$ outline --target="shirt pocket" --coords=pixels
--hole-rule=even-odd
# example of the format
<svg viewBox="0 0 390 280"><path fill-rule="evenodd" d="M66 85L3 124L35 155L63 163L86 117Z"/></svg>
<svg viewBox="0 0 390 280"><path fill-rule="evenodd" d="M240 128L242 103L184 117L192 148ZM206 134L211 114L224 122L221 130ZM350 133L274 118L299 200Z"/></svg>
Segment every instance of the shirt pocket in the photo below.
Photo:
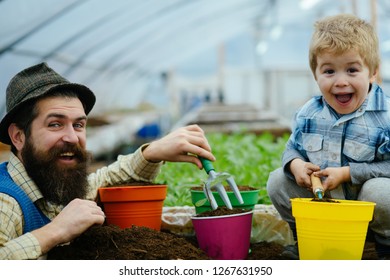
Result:
<svg viewBox="0 0 390 280"><path fill-rule="evenodd" d="M350 139L346 139L344 145L343 154L354 162L371 162L374 160L375 156L375 147L359 142Z"/></svg>
<svg viewBox="0 0 390 280"><path fill-rule="evenodd" d="M303 133L302 136L302 141L303 147L306 152L308 158L311 163L315 164L320 166L323 160L323 135L310 133Z"/></svg>

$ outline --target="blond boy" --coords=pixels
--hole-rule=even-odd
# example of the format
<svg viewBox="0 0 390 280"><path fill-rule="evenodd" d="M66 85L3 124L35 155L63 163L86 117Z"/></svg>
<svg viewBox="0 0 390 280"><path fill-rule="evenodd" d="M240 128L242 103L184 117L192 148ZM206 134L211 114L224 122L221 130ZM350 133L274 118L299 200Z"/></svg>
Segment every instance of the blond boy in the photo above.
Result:
<svg viewBox="0 0 390 280"><path fill-rule="evenodd" d="M312 173L322 179L326 197L353 200L372 201L376 203L374 217L369 227L375 238L377 252L379 258L388 258L390 254L390 100L384 93L379 85L375 83L378 74L380 62L378 40L375 30L369 23L353 15L342 14L321 19L316 23L310 46L309 55L310 66L321 93L310 100L298 111L294 119L293 129L282 158L282 167L271 173L267 185L267 191L274 205L281 215L289 224L296 238L295 220L291 212L290 198L299 197L314 197L310 177ZM291 258L299 258L297 244L285 248L284 255Z"/></svg>

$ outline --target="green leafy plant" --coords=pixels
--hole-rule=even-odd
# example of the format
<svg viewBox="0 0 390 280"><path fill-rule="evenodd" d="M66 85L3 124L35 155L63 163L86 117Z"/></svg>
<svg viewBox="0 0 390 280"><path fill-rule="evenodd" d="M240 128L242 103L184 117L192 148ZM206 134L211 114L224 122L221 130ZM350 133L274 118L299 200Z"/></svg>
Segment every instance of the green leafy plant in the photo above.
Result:
<svg viewBox="0 0 390 280"><path fill-rule="evenodd" d="M266 189L266 183L270 172L281 166L281 156L288 138L287 134L281 137L276 138L270 133L256 134L242 131L230 134L218 133L211 133L207 134L208 140L217 159L213 164L216 172L226 172L232 175L237 185L254 187L259 190L259 204L271 204ZM171 163L167 162L162 168L161 172L157 178L157 182L169 185L166 201L164 202L165 206L179 206L188 205L192 206L190 192L190 187L201 186L206 181L208 176L204 170L199 170L196 166L186 163Z"/></svg>

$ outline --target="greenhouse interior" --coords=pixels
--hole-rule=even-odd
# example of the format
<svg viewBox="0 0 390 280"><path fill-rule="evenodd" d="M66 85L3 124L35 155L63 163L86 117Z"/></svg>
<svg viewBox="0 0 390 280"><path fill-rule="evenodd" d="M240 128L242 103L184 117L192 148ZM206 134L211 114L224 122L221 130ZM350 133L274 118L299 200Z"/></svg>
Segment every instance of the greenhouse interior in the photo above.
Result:
<svg viewBox="0 0 390 280"><path fill-rule="evenodd" d="M131 153L144 144L156 140L177 128L197 123L205 132L216 159L214 166L217 171L225 171L233 176L238 185L249 186L258 190L251 241L267 241L287 245L294 241L287 223L282 220L270 201L265 187L270 173L281 166L281 157L291 131L292 120L296 111L312 97L321 93L310 69L308 54L310 40L315 22L324 17L343 13L354 14L371 23L378 33L381 60L379 82L385 93L390 94L390 0L158 0L56 0L54 5L52 0L0 0L0 112L3 117L6 113L6 88L11 78L23 69L44 61L68 80L88 87L96 94L96 103L88 117L87 148L94 155L90 172L115 161L119 155ZM162 226L184 232L193 230L190 217L195 212L189 189L204 184L208 174L192 164L165 162L155 182L169 185L164 204ZM0 159L8 161L10 147L1 143Z"/></svg>

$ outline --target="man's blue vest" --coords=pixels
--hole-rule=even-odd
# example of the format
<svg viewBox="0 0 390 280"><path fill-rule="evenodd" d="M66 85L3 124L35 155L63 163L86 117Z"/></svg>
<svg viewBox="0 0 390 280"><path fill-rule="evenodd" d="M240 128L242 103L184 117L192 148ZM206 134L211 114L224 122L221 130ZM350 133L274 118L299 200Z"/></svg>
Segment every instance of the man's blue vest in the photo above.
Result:
<svg viewBox="0 0 390 280"><path fill-rule="evenodd" d="M29 232L39 228L45 225L50 221L31 200L23 190L13 181L8 172L6 166L6 162L0 164L0 192L8 195L14 198L19 204L22 210L24 218L24 224L23 233Z"/></svg>

